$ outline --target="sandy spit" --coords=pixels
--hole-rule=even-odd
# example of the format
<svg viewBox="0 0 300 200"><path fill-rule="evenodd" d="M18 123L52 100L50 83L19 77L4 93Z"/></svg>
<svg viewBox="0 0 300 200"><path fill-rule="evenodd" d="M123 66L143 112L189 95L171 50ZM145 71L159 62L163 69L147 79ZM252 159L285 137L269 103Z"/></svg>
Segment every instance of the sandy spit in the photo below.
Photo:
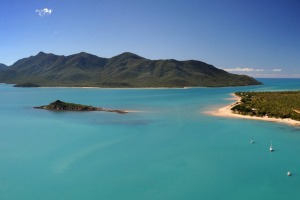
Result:
<svg viewBox="0 0 300 200"><path fill-rule="evenodd" d="M234 112L230 109L234 106L240 103L241 98L238 96L234 94L230 94L234 97L227 99L230 100L236 99L236 102L226 106L213 111L207 111L203 113L207 114L222 117L240 118L244 119L259 120L271 122L283 123L288 125L295 126L300 126L300 121L295 120L288 118L284 119L278 118L264 117L250 116L238 114L232 113Z"/></svg>

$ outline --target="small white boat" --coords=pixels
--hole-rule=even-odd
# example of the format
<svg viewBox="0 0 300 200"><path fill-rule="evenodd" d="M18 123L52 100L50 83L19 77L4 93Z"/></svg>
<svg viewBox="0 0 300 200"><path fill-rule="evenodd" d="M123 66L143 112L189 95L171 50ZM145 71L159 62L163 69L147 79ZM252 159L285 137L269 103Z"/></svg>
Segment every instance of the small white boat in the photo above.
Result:
<svg viewBox="0 0 300 200"><path fill-rule="evenodd" d="M287 174L287 176L291 176L292 175L290 171L288 171Z"/></svg>
<svg viewBox="0 0 300 200"><path fill-rule="evenodd" d="M270 150L269 148L270 152L271 152L275 151L274 150L272 146L272 142L271 140Z"/></svg>

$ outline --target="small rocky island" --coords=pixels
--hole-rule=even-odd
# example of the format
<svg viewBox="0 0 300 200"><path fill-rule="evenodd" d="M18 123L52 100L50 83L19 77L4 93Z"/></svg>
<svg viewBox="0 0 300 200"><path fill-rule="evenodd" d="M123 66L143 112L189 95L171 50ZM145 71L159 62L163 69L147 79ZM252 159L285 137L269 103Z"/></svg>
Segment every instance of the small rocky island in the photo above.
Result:
<svg viewBox="0 0 300 200"><path fill-rule="evenodd" d="M58 100L56 100L48 105L38 106L33 108L40 109L42 109L56 111L100 111L111 112L115 112L120 114L124 114L128 113L128 111L122 110L107 109L100 107L96 107L87 105L77 104L65 102Z"/></svg>

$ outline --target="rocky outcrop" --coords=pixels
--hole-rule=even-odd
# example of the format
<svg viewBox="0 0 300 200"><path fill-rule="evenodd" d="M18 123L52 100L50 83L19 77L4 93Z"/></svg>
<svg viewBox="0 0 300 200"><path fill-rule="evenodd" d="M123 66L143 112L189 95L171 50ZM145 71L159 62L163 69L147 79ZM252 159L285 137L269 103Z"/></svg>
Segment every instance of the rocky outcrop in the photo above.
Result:
<svg viewBox="0 0 300 200"><path fill-rule="evenodd" d="M79 104L69 103L58 100L55 100L57 101L51 103L48 105L38 106L33 108L40 109L42 109L56 111L100 111L111 112L115 112L120 114L124 114L128 113L128 111L122 110L108 109L100 107L96 107L92 106Z"/></svg>

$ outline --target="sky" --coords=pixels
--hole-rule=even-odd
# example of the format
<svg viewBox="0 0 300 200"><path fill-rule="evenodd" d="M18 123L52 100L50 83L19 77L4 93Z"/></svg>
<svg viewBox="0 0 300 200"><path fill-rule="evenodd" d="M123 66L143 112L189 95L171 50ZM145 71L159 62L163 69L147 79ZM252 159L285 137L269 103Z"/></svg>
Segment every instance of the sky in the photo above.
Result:
<svg viewBox="0 0 300 200"><path fill-rule="evenodd" d="M19 59L37 54L41 51L61 55L69 55L81 52L85 52L102 57L109 58L124 52L131 52L149 59L199 60L236 74L244 74L259 78L300 78L300 0L294 0L143 0L0 0L0 63L11 65Z"/></svg>

